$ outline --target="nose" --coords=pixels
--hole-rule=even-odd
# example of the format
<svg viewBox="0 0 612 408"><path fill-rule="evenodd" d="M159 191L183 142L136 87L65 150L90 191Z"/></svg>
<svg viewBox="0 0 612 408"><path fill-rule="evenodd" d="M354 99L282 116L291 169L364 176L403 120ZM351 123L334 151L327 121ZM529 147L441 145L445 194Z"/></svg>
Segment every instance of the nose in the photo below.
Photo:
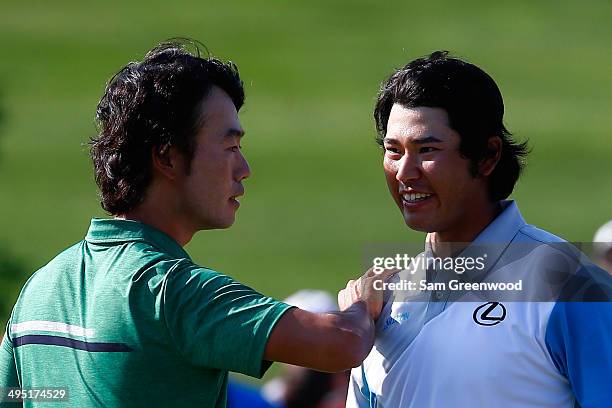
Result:
<svg viewBox="0 0 612 408"><path fill-rule="evenodd" d="M249 165L245 157L242 153L240 153L238 162L236 166L235 173L235 179L239 182L251 176L251 170Z"/></svg>
<svg viewBox="0 0 612 408"><path fill-rule="evenodd" d="M400 160L398 170L395 176L397 180L401 182L405 182L415 180L419 178L421 174L420 164L417 158L413 155L406 153Z"/></svg>

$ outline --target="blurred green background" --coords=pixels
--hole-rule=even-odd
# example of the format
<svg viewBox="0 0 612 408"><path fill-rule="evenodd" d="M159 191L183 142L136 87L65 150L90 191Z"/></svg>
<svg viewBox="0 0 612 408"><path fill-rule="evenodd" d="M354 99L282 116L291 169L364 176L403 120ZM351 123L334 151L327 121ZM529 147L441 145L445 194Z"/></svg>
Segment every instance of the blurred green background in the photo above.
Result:
<svg viewBox="0 0 612 408"><path fill-rule="evenodd" d="M224 231L201 232L187 248L197 262L227 273L265 293L282 298L301 288L322 288L334 292L362 271L362 248L372 242L422 241L423 235L409 231L387 193L371 112L379 84L393 69L435 49L447 49L484 68L496 79L506 100L506 124L521 140L529 137L533 150L528 167L514 194L527 220L573 241L589 241L598 225L611 218L612 86L612 3L605 1L424 2L386 1L168 1L3 1L0 13L0 108L3 118L0 127L0 322L5 322L18 290L28 276L62 250L83 237L92 216L102 216L85 143L95 132L93 115L107 79L128 61L141 58L156 42L174 36L189 36L204 42L216 56L236 61L245 81L248 101L240 116L247 133L243 146L253 172L234 228Z"/></svg>

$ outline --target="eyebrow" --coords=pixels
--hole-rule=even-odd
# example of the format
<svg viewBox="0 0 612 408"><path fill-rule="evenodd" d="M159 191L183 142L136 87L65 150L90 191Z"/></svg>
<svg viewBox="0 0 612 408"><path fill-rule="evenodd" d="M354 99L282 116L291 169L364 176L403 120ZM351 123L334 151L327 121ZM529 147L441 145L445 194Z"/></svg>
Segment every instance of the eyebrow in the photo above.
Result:
<svg viewBox="0 0 612 408"><path fill-rule="evenodd" d="M409 139L409 142L415 144L419 144L436 143L442 143L443 141L433 136L428 136L421 138ZM392 143L400 143L399 140L392 138L386 138L386 137L382 140Z"/></svg>
<svg viewBox="0 0 612 408"><path fill-rule="evenodd" d="M226 137L236 137L240 138L244 137L245 133L245 131L241 129L234 128L230 128L226 133Z"/></svg>

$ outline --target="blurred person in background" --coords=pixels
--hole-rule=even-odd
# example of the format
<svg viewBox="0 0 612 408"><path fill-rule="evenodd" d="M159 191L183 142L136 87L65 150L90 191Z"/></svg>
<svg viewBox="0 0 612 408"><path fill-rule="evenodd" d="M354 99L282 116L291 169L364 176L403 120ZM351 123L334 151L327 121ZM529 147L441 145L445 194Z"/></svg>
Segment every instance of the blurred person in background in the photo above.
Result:
<svg viewBox="0 0 612 408"><path fill-rule="evenodd" d="M246 407L253 408L276 408L276 406L268 401L263 397L259 388L251 385L243 381L237 380L230 376L228 381L227 402L227 408L242 408Z"/></svg>
<svg viewBox="0 0 612 408"><path fill-rule="evenodd" d="M604 224L597 230L593 239L594 243L594 257L596 262L609 273L612 274L612 220L611 220Z"/></svg>
<svg viewBox="0 0 612 408"><path fill-rule="evenodd" d="M102 207L111 215L111 219L93 219L85 239L68 248L31 276L24 286L13 309L0 345L0 389L5 393L8 387L67 387L69 405L82 407L179 406L226 407L228 372L233 371L260 378L275 360L329 372L344 371L360 364L374 344L374 324L382 306L382 295L372 289L373 283L385 277L372 274L360 280L363 290L343 297L353 305L341 312L313 313L267 297L221 273L195 264L183 248L198 231L229 228L233 223L250 169L240 147L244 132L237 115L244 102L244 87L235 65L210 57L202 57L194 41L164 42L147 53L142 61L127 64L109 81L95 114L100 133L91 140L91 154ZM12 397L2 394L0 401Z"/></svg>

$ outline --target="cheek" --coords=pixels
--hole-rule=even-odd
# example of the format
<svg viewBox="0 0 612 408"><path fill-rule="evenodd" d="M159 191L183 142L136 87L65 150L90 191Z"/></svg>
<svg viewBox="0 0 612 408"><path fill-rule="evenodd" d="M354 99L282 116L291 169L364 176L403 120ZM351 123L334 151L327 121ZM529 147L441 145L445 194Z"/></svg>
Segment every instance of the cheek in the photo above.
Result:
<svg viewBox="0 0 612 408"><path fill-rule="evenodd" d="M450 177L451 179L453 176L452 172L449 173L448 169L447 169L443 160L435 161L437 160L431 160L429 161L423 161L421 164L422 173L423 177L427 182L435 191L439 195L442 191L444 186L451 183Z"/></svg>
<svg viewBox="0 0 612 408"><path fill-rule="evenodd" d="M389 160L385 158L383 161L383 168L387 182L389 186L398 184L396 177L398 170L398 166L397 162Z"/></svg>
<svg viewBox="0 0 612 408"><path fill-rule="evenodd" d="M399 169L399 162L395 160L391 160L385 156L383 158L383 168L385 173L388 177L392 175L394 178L397 173Z"/></svg>
<svg viewBox="0 0 612 408"><path fill-rule="evenodd" d="M399 183L396 178L397 172L397 167L396 162L385 160L383 163L383 167L388 188L391 195L395 203L399 206L401 206L401 199L399 193Z"/></svg>
<svg viewBox="0 0 612 408"><path fill-rule="evenodd" d="M469 161L460 157L457 152L452 152L445 153L438 155L435 159L429 160L423 160L421 164L424 172L433 177L441 179L447 178L458 179L462 179L469 176Z"/></svg>
<svg viewBox="0 0 612 408"><path fill-rule="evenodd" d="M209 154L201 156L194 174L200 183L213 187L218 184L227 177L228 170L229 166L226 159L221 154L214 152L209 152Z"/></svg>
<svg viewBox="0 0 612 408"><path fill-rule="evenodd" d="M438 195L450 195L455 196L460 195L470 190L469 183L473 180L469 173L468 161L458 158L453 157L440 160L423 161L422 164L423 173L432 187Z"/></svg>
<svg viewBox="0 0 612 408"><path fill-rule="evenodd" d="M443 166L441 166L439 161L430 160L428 161L422 161L421 166L424 172L428 174L434 174L439 171L439 169Z"/></svg>
<svg viewBox="0 0 612 408"><path fill-rule="evenodd" d="M215 199L215 193L218 189L217 185L218 183L219 174L204 161L201 161L192 167L188 180L188 186L189 190L194 197L196 199L202 202L209 202Z"/></svg>

